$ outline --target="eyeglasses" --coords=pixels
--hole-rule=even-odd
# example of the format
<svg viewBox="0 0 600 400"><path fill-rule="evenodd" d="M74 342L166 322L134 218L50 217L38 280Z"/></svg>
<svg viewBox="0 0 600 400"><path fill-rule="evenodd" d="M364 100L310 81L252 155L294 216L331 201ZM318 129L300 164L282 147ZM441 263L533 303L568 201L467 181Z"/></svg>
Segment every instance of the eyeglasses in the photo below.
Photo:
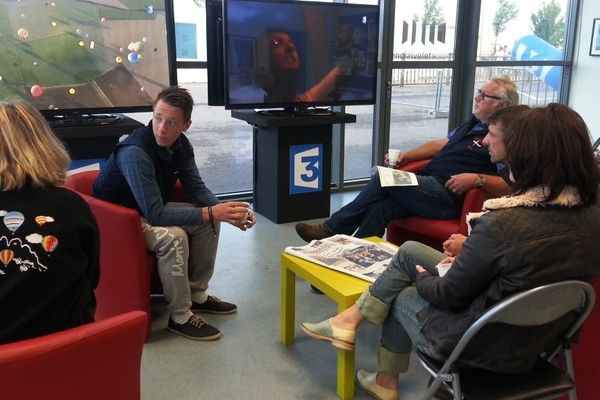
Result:
<svg viewBox="0 0 600 400"><path fill-rule="evenodd" d="M497 96L491 95L486 93L480 89L478 89L477 92L483 102L486 98L489 98L497 100L501 100L504 98Z"/></svg>

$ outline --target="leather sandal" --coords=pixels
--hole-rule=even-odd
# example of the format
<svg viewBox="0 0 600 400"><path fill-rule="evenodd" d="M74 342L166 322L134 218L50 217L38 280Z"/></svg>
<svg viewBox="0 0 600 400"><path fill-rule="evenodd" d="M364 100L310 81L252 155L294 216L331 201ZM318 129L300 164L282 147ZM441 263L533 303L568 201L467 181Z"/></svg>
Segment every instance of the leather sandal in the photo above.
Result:
<svg viewBox="0 0 600 400"><path fill-rule="evenodd" d="M311 323L305 322L300 325L301 329L308 335L314 338L321 340L330 341L334 347L344 350L350 351L354 351L355 331L336 327L332 324L331 319L328 319L318 323Z"/></svg>
<svg viewBox="0 0 600 400"><path fill-rule="evenodd" d="M368 372L363 370L358 370L357 377L358 381L361 386L369 395L378 400L399 400L399 392L397 389L395 390L388 389L376 383L377 372L373 373Z"/></svg>

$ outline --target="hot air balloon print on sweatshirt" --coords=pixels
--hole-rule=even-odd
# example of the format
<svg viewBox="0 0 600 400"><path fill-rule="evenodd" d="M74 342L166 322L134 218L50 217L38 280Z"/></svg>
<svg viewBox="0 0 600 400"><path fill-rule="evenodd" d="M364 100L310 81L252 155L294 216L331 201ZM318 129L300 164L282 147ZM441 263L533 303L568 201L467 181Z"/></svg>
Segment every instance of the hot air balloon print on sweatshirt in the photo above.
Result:
<svg viewBox="0 0 600 400"><path fill-rule="evenodd" d="M22 225L25 219L23 213L16 211L10 211L5 214L3 218L3 222L6 227L14 234L17 229Z"/></svg>
<svg viewBox="0 0 600 400"><path fill-rule="evenodd" d="M41 244L44 249L47 253L50 253L54 251L58 245L59 241L56 237L51 235L47 235L42 238Z"/></svg>
<svg viewBox="0 0 600 400"><path fill-rule="evenodd" d="M40 226L42 226L46 223L49 222L53 222L54 220L52 217L48 216L38 215L40 216L36 216L35 219L36 223Z"/></svg>
<svg viewBox="0 0 600 400"><path fill-rule="evenodd" d="M3 249L5 250L0 251L0 261L4 266L6 268L8 264L13 260L14 254L13 250L7 249Z"/></svg>

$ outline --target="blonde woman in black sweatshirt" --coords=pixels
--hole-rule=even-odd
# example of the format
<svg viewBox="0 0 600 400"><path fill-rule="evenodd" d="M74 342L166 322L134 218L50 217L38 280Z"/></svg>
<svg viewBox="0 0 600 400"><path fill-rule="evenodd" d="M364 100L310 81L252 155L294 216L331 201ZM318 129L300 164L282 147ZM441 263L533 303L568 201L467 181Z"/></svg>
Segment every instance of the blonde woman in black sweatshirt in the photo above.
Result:
<svg viewBox="0 0 600 400"><path fill-rule="evenodd" d="M93 321L96 303L94 294L99 278L99 238L97 224L86 202L75 193L59 186L64 182L70 161L67 151L50 129L42 115L28 103L0 103L0 343L7 343L52 333Z"/></svg>

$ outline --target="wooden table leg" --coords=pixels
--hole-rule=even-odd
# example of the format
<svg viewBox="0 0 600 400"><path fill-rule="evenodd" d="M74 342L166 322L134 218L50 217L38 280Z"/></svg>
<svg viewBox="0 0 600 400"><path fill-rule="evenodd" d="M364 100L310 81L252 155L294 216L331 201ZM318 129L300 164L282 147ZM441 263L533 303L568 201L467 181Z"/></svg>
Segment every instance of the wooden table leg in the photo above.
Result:
<svg viewBox="0 0 600 400"><path fill-rule="evenodd" d="M281 272L281 307L280 330L280 340L285 346L293 344L295 339L294 335L295 331L295 273L289 269L282 263Z"/></svg>

